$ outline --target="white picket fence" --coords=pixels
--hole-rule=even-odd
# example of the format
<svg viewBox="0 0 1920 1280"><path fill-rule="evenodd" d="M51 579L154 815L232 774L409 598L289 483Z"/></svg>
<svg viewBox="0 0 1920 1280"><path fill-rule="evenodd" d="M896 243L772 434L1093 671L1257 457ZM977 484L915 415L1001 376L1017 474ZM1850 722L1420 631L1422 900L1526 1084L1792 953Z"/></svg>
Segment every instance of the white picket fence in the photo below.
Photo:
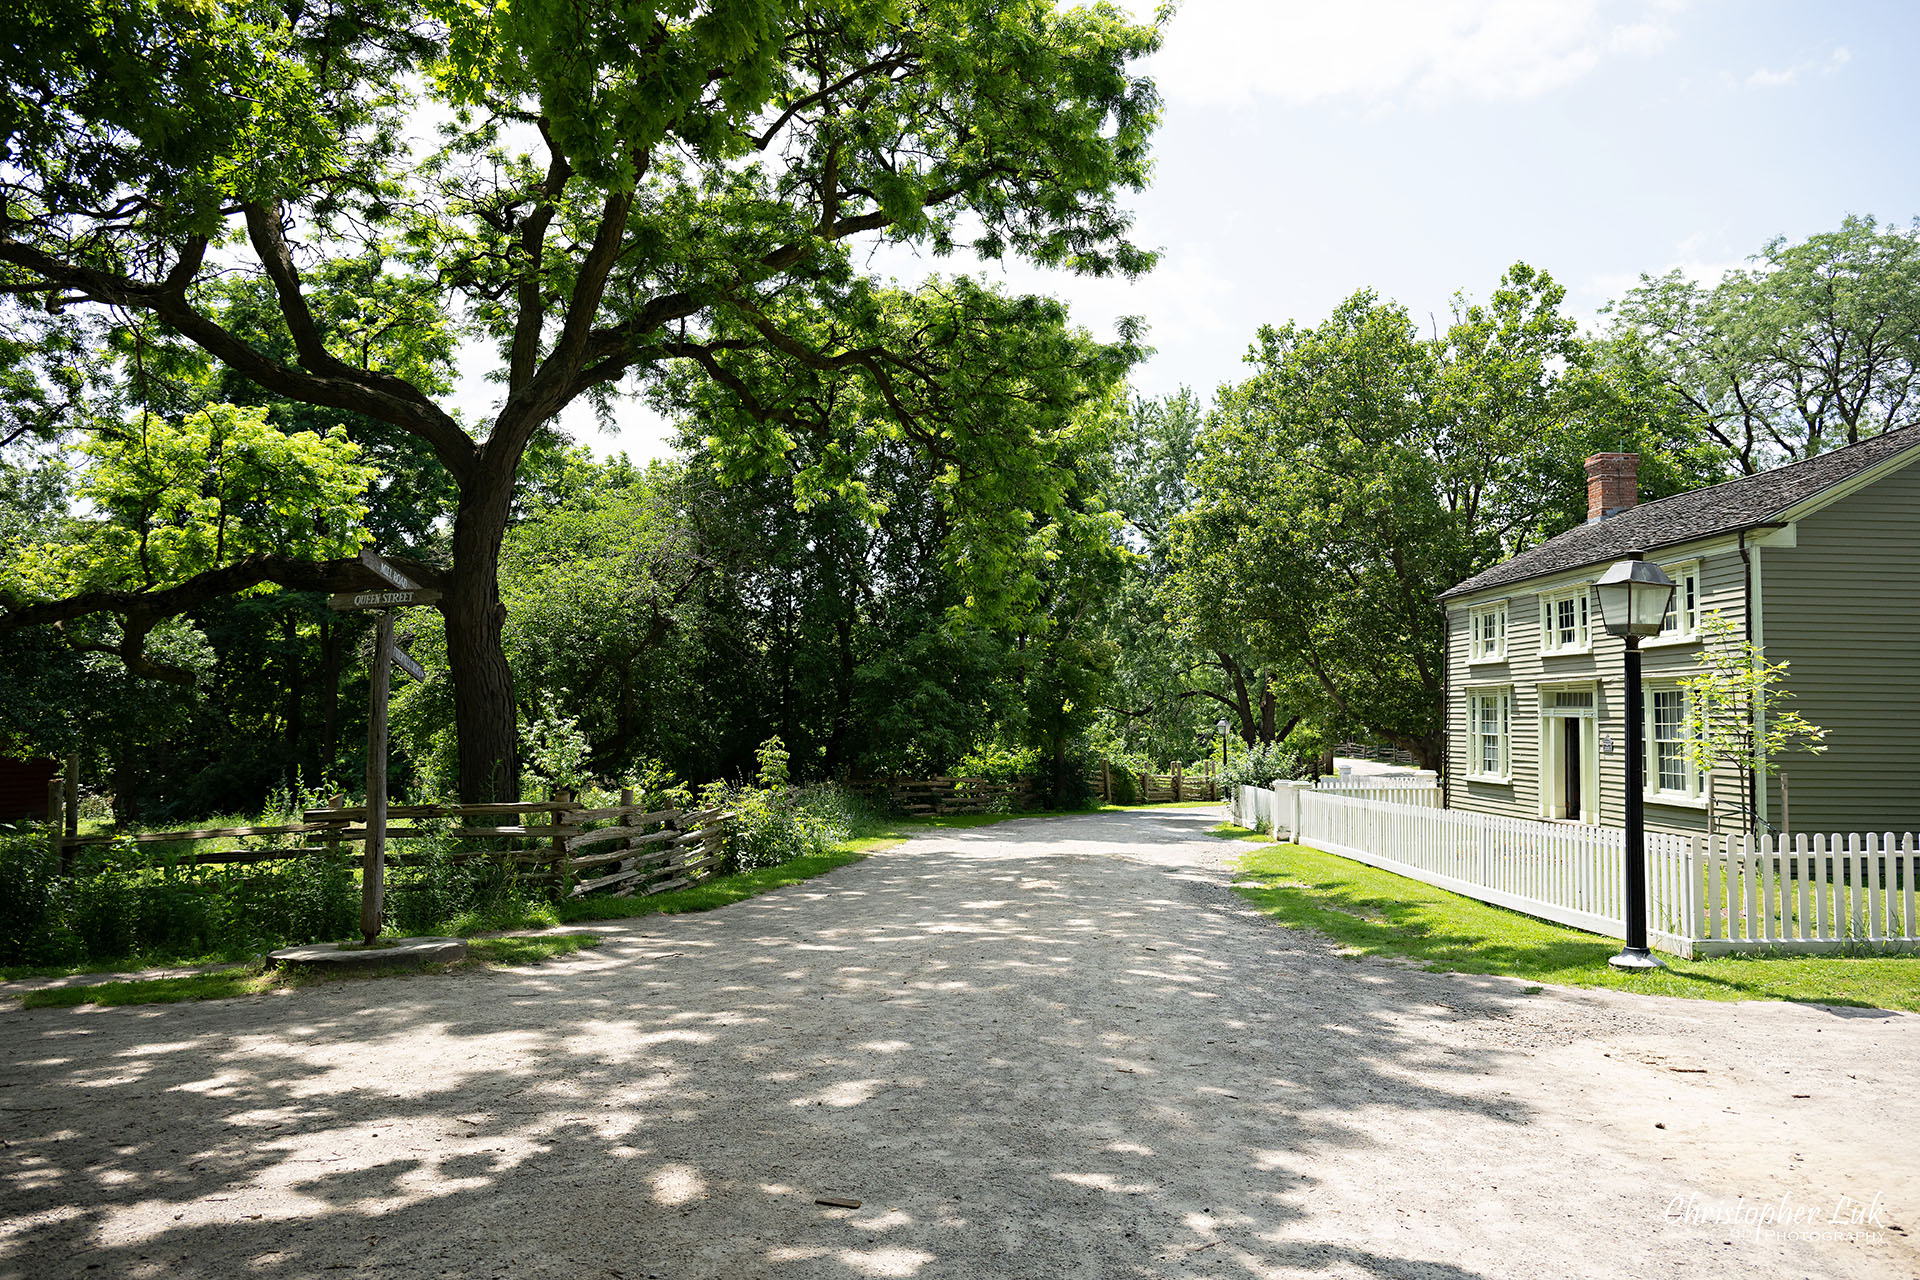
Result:
<svg viewBox="0 0 1920 1280"><path fill-rule="evenodd" d="M1686 836L1651 832L1646 835L1649 943L1684 956L1761 951L1920 950L1915 911L1916 878L1920 876L1920 839L1907 835L1800 836L1785 844L1772 838ZM1535 822L1439 808L1411 792L1369 797L1302 787L1272 792L1271 814L1293 820L1276 828L1301 843L1500 906L1610 937L1624 937L1624 833L1617 829L1568 823ZM1260 803L1258 796L1242 798L1241 805Z"/></svg>
<svg viewBox="0 0 1920 1280"><path fill-rule="evenodd" d="M1864 948L1883 950L1920 950L1920 917L1916 917L1916 879L1920 877L1920 835L1888 833L1802 834L1789 838L1728 836L1694 839L1694 872L1704 877L1691 911L1693 953L1708 955L1771 949L1808 952Z"/></svg>
<svg viewBox="0 0 1920 1280"><path fill-rule="evenodd" d="M1314 781L1277 780L1271 787L1239 786L1233 795L1230 812L1236 825L1289 838L1298 828L1299 796L1306 791L1328 793L1354 798L1433 808L1440 807L1442 798L1436 774L1428 770L1416 774L1380 775L1346 778L1327 776Z"/></svg>

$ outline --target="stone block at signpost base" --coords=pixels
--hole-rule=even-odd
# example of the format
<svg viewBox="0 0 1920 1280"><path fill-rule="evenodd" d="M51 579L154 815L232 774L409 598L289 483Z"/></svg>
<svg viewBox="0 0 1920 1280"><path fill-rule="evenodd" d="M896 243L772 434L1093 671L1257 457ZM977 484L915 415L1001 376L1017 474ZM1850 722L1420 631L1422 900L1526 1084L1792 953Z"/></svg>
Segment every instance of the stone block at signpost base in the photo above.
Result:
<svg viewBox="0 0 1920 1280"><path fill-rule="evenodd" d="M270 963L316 971L342 971L456 962L467 958L468 944L464 939L439 937L381 939L373 945L358 943L313 944L283 948L268 954Z"/></svg>

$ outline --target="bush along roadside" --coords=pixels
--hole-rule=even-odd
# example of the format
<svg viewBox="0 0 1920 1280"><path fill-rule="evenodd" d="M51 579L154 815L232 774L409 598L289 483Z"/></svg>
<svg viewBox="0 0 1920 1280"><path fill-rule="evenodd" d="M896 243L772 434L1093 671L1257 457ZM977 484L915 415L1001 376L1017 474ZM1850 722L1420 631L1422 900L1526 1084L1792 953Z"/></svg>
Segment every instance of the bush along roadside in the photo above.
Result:
<svg viewBox="0 0 1920 1280"><path fill-rule="evenodd" d="M73 874L62 875L43 829L0 826L0 972L25 973L171 962L241 960L279 946L350 938L356 931L361 890L354 859L302 856L245 864L202 865L190 861L196 848L122 839L86 850ZM796 788L788 783L785 749L777 738L762 745L759 773L751 783L706 787L701 803L735 813L721 879L740 882L737 893L723 887L700 893L715 877L662 898L622 899L593 914L615 916L716 905L763 891L753 874L803 861L796 869L813 875L840 863L830 856L856 834L868 834L878 821L839 786ZM512 865L489 860L457 860L453 840L426 837L409 841L410 860L387 865L387 932L397 934L457 934L549 927L582 902L551 902L544 887L523 883ZM669 794L648 777L645 797L686 806L691 798L680 788ZM438 820L421 818L414 825L430 828ZM262 816L262 826L287 815ZM677 908L680 893L696 894ZM792 877L772 877L767 888Z"/></svg>

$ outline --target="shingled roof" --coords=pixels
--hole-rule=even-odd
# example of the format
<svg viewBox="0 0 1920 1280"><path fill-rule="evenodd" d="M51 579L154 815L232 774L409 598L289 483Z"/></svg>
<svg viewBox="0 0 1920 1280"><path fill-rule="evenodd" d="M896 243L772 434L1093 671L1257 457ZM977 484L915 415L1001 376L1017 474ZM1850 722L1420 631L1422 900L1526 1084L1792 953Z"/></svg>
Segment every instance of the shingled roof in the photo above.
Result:
<svg viewBox="0 0 1920 1280"><path fill-rule="evenodd" d="M1798 504L1905 450L1920 447L1920 425L1893 430L1862 442L1768 471L1639 505L1604 520L1579 526L1458 584L1440 595L1443 600L1571 569L1614 561L1634 551L1649 551L1767 524Z"/></svg>

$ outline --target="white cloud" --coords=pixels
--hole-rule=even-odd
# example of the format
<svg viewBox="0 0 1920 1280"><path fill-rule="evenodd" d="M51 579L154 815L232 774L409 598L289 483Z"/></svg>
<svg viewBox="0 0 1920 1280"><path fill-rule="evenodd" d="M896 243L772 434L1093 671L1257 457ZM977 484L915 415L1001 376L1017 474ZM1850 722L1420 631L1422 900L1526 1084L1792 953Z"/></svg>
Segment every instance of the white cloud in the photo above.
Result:
<svg viewBox="0 0 1920 1280"><path fill-rule="evenodd" d="M1609 55L1646 55L1666 45L1674 0L1345 0L1282 0L1189 0L1172 21L1163 51L1152 60L1151 71L1170 101L1207 105L1244 105L1270 97L1298 106L1328 99L1380 106L1407 99L1425 103L1457 99L1521 99L1534 97L1583 77Z"/></svg>
<svg viewBox="0 0 1920 1280"><path fill-rule="evenodd" d="M1835 46L1823 63L1812 58L1781 70L1761 67L1749 74L1744 83L1747 87L1763 89L1789 87L1797 83L1803 73L1817 72L1827 75L1837 73L1851 61L1851 51L1844 46Z"/></svg>
<svg viewBox="0 0 1920 1280"><path fill-rule="evenodd" d="M1644 275L1656 278L1676 271L1697 284L1711 288L1731 272L1752 266L1748 258L1729 256L1724 235L1701 232L1688 236L1677 244L1665 264L1645 270ZM1584 289L1576 291L1573 312L1587 324L1598 324L1597 307L1618 300L1639 284L1643 272L1594 273L1586 279Z"/></svg>

